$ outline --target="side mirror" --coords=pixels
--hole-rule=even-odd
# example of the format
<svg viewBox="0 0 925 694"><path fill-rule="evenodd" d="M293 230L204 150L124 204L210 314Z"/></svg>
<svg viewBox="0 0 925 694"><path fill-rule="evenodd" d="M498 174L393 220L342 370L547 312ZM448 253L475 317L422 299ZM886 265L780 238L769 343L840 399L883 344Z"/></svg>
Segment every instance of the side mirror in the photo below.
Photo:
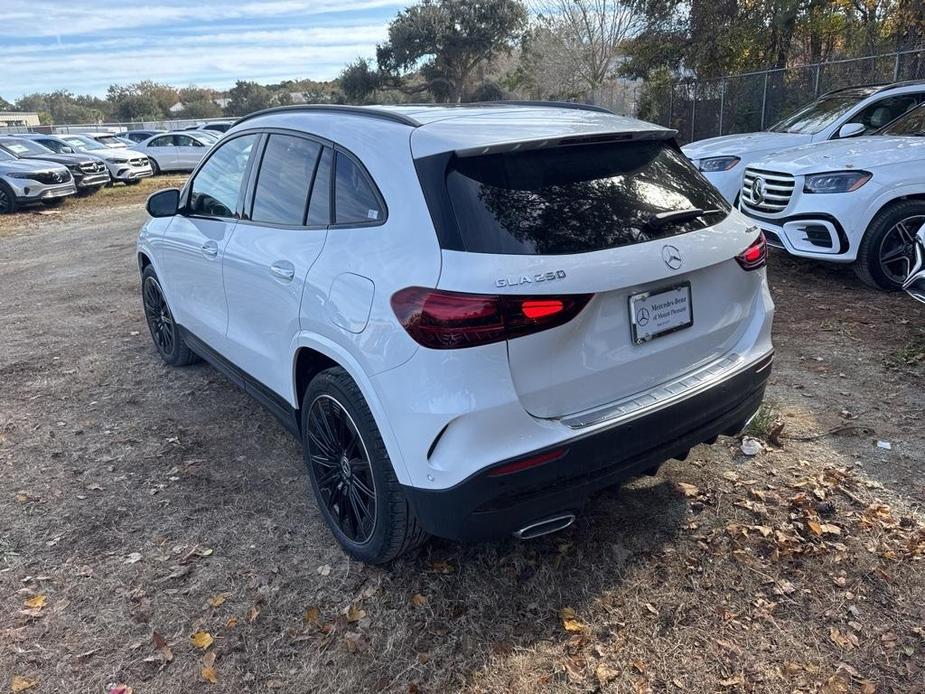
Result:
<svg viewBox="0 0 925 694"><path fill-rule="evenodd" d="M866 129L864 125L860 123L845 123L839 130L837 135L839 139L849 138L863 134Z"/></svg>
<svg viewBox="0 0 925 694"><path fill-rule="evenodd" d="M180 192L178 188L171 188L156 192L150 195L146 202L146 209L149 215L156 218L173 216L177 214L179 206Z"/></svg>

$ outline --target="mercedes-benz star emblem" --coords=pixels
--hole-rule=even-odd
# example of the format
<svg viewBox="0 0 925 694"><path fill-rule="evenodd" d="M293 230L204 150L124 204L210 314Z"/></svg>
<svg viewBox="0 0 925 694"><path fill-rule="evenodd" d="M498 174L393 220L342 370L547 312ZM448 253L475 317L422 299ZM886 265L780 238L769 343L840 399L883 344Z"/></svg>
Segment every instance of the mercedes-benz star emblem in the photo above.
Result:
<svg viewBox="0 0 925 694"><path fill-rule="evenodd" d="M683 262L680 252L674 245L664 245L662 251L662 256L663 260L670 269L677 270L682 266Z"/></svg>
<svg viewBox="0 0 925 694"><path fill-rule="evenodd" d="M765 195L765 186L766 184L764 179L760 177L754 177L751 187L751 195L753 203L759 203L763 202Z"/></svg>
<svg viewBox="0 0 925 694"><path fill-rule="evenodd" d="M636 321L638 325L644 327L648 324L650 316L648 308L643 307L637 312L636 317Z"/></svg>

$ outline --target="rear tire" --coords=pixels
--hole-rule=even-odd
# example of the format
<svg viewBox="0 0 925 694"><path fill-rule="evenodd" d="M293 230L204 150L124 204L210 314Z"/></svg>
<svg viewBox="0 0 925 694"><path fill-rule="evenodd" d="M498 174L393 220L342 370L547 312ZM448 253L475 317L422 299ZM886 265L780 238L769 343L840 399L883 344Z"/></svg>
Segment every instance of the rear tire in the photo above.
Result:
<svg viewBox="0 0 925 694"><path fill-rule="evenodd" d="M13 192L6 184L0 181L0 214L3 214L15 212L18 208Z"/></svg>
<svg viewBox="0 0 925 694"><path fill-rule="evenodd" d="M164 296L156 274L150 264L142 271L142 298L147 325L156 349L164 362L171 366L185 366L196 362L200 359L185 343Z"/></svg>
<svg viewBox="0 0 925 694"><path fill-rule="evenodd" d="M327 525L345 551L353 558L371 564L383 564L422 544L429 537L420 527L395 475L393 467L378 429L367 404L355 382L343 368L333 367L321 372L310 382L302 401L301 421L304 457L317 503Z"/></svg>
<svg viewBox="0 0 925 694"><path fill-rule="evenodd" d="M878 289L896 292L902 288L902 283L914 264L915 233L925 221L925 200L905 200L886 207L877 214L866 231L859 247L857 259L854 268L857 275L865 284Z"/></svg>

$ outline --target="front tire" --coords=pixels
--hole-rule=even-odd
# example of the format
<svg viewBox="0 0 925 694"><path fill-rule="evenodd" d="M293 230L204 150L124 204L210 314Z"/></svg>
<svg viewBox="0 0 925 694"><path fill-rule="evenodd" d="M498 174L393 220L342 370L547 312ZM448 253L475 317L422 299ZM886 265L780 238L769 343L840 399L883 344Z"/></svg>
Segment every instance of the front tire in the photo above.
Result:
<svg viewBox="0 0 925 694"><path fill-rule="evenodd" d="M154 158L149 157L150 162L152 170L152 176L156 176L160 174L161 170L157 162Z"/></svg>
<svg viewBox="0 0 925 694"><path fill-rule="evenodd" d="M420 527L396 477L383 441L368 406L353 379L339 366L321 372L310 383L303 398L301 419L304 456L315 497L327 525L345 551L353 558L371 564L382 564L423 543L428 537Z"/></svg>
<svg viewBox="0 0 925 694"><path fill-rule="evenodd" d="M12 190L4 183L0 180L0 214L12 213L16 211L18 207Z"/></svg>
<svg viewBox="0 0 925 694"><path fill-rule="evenodd" d="M184 366L197 362L199 358L185 343L164 296L157 277L152 267L148 265L142 273L142 297L146 322L156 349L164 362L171 366Z"/></svg>
<svg viewBox="0 0 925 694"><path fill-rule="evenodd" d="M877 214L866 231L859 247L857 260L854 266L857 274L864 283L881 290L899 291L915 262L915 234L925 221L925 201L917 200L906 200L886 207Z"/></svg>

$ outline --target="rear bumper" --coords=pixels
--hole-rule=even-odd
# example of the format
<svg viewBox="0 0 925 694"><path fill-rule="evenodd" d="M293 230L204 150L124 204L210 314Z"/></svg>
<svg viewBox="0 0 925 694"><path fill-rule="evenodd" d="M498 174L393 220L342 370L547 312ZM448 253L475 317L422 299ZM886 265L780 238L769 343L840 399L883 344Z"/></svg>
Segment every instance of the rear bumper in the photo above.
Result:
<svg viewBox="0 0 925 694"><path fill-rule="evenodd" d="M535 467L500 476L491 476L492 469L515 461L508 460L482 470L450 488L439 490L405 487L405 491L422 526L431 534L455 540L480 540L507 535L529 524L557 514L576 512L596 492L642 473L673 457L683 457L693 446L715 439L719 434L736 434L761 404L773 356L769 355L743 371L694 396L637 419L564 442L554 448L566 448L563 456ZM525 457L531 457L544 451L538 450Z"/></svg>

